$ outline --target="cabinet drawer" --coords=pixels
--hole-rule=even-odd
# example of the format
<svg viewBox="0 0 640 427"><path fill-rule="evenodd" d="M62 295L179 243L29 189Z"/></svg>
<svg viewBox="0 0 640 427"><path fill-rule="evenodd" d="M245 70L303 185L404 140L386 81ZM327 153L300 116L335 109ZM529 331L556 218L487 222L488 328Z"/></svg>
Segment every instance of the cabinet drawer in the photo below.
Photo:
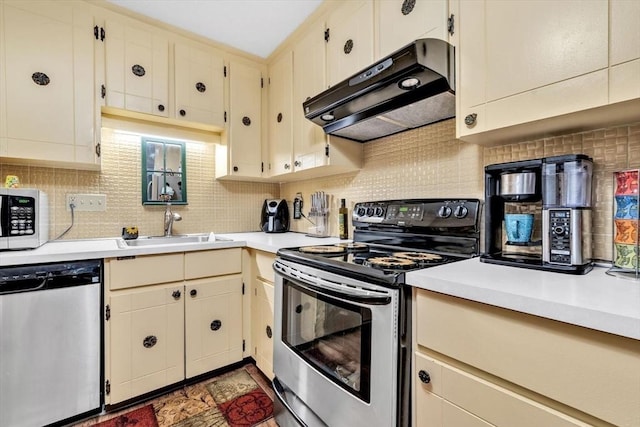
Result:
<svg viewBox="0 0 640 427"><path fill-rule="evenodd" d="M469 426L484 425L530 427L587 427L588 425L518 394L420 353L416 353L416 377L421 370L429 373L432 382L425 384L416 379L417 418L430 416L427 414L421 415L423 401L433 404L433 394L445 400L436 403L436 413L442 413L442 426ZM461 417L460 410L466 413L465 422L457 421L457 417ZM491 424L486 424L481 419Z"/></svg>
<svg viewBox="0 0 640 427"><path fill-rule="evenodd" d="M239 273L240 273L242 268L241 263L241 248L230 248L230 249L190 252L185 253L185 279L192 279Z"/></svg>
<svg viewBox="0 0 640 427"><path fill-rule="evenodd" d="M261 278L266 280L272 283L274 282L274 275L273 264L275 260L275 255L267 252L256 251L255 254L257 268L256 275Z"/></svg>
<svg viewBox="0 0 640 427"><path fill-rule="evenodd" d="M133 258L113 259L108 259L105 267L108 271L108 285L110 290L114 290L147 285L165 283L179 281L183 280L184 272L183 263L184 257L183 253L147 256L138 256Z"/></svg>
<svg viewBox="0 0 640 427"><path fill-rule="evenodd" d="M417 291L417 340L418 344L489 373L618 426L639 426L640 420L640 341L634 340L456 298L426 291Z"/></svg>

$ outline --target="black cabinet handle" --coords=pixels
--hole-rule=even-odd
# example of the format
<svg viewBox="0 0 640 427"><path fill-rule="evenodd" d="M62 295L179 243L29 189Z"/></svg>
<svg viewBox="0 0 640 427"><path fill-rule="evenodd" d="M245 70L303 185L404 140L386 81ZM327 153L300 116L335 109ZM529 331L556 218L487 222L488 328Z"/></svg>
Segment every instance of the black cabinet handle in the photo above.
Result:
<svg viewBox="0 0 640 427"><path fill-rule="evenodd" d="M251 119L249 117L245 116L242 119L242 121L243 125L248 126L252 125L251 124Z"/></svg>
<svg viewBox="0 0 640 427"><path fill-rule="evenodd" d="M195 86L197 91L201 93L204 93L206 90L206 86L205 84L201 82L197 82Z"/></svg>
<svg viewBox="0 0 640 427"><path fill-rule="evenodd" d="M412 12L415 6L416 0L404 0L402 4L401 10L402 14L406 16Z"/></svg>
<svg viewBox="0 0 640 427"><path fill-rule="evenodd" d="M163 104L159 104L157 108L158 108L159 111L163 112L165 110L165 106Z"/></svg>
<svg viewBox="0 0 640 427"><path fill-rule="evenodd" d="M190 292L190 296L192 297L196 297L197 295L197 291L196 289L192 289Z"/></svg>
<svg viewBox="0 0 640 427"><path fill-rule="evenodd" d="M272 329L268 324L266 327L266 334L268 338L272 338Z"/></svg>
<svg viewBox="0 0 640 427"><path fill-rule="evenodd" d="M132 66L132 73L137 76L140 77L144 76L146 73L146 71L143 66L139 65L140 64L136 64Z"/></svg>
<svg viewBox="0 0 640 427"><path fill-rule="evenodd" d="M145 337L143 341L143 346L146 348L150 348L156 345L157 341L157 337L152 335Z"/></svg>
<svg viewBox="0 0 640 427"><path fill-rule="evenodd" d="M283 117L282 113L278 113L277 117L277 121L278 123L282 122Z"/></svg>
<svg viewBox="0 0 640 427"><path fill-rule="evenodd" d="M465 124L468 126L472 126L476 124L477 119L477 115L476 113L472 113L472 114L467 115L464 120Z"/></svg>
<svg viewBox="0 0 640 427"><path fill-rule="evenodd" d="M354 43L352 39L348 39L345 43L344 47L343 48L344 53L348 55L349 54L351 53L354 46Z"/></svg>
<svg viewBox="0 0 640 427"><path fill-rule="evenodd" d="M177 300L180 299L181 296L181 292L178 290L177 290L172 293L172 297Z"/></svg>
<svg viewBox="0 0 640 427"><path fill-rule="evenodd" d="M234 172L238 172L239 168L236 166L234 166L233 169Z"/></svg>
<svg viewBox="0 0 640 427"><path fill-rule="evenodd" d="M179 110L179 114L184 117L186 115L186 111L184 109L180 109L182 110Z"/></svg>
<svg viewBox="0 0 640 427"><path fill-rule="evenodd" d="M222 325L222 323L220 320L216 319L211 322L210 327L212 331L216 331L220 329Z"/></svg>
<svg viewBox="0 0 640 427"><path fill-rule="evenodd" d="M419 378L422 383L426 384L430 383L431 379L429 374L425 371L424 370L420 370L418 374Z"/></svg>
<svg viewBox="0 0 640 427"><path fill-rule="evenodd" d="M41 86L45 86L49 84L50 83L50 79L48 75L44 73L40 72L36 72L32 74L32 79L37 85Z"/></svg>

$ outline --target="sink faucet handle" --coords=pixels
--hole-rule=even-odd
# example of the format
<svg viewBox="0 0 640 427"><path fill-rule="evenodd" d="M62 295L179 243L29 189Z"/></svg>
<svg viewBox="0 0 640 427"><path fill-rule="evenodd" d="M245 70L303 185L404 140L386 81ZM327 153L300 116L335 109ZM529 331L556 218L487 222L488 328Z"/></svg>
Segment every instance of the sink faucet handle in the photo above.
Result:
<svg viewBox="0 0 640 427"><path fill-rule="evenodd" d="M161 194L157 197L161 200L160 201L166 202L170 202L171 196L172 195L166 194Z"/></svg>

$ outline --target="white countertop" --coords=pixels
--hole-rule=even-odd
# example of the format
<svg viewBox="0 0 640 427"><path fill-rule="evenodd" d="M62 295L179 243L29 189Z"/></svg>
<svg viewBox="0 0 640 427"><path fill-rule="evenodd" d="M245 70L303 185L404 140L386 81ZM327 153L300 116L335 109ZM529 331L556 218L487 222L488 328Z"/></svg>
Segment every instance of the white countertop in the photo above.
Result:
<svg viewBox="0 0 640 427"><path fill-rule="evenodd" d="M407 273L407 283L416 287L516 311L640 340L640 281L614 277L606 274L607 268L597 267L585 275L574 275L483 263L477 258Z"/></svg>
<svg viewBox="0 0 640 427"><path fill-rule="evenodd" d="M246 247L274 253L280 248L325 244L331 244L341 241L337 238L320 238L308 237L304 234L291 232L283 233L248 232L250 233L238 233L216 234L216 236L233 240L231 241L220 240L205 242L182 243L167 245L162 244L136 247L127 247L121 238L109 238L53 241L31 250L5 251L0 252L0 266L4 266L67 261L83 259L94 259L178 252L183 252L236 247Z"/></svg>

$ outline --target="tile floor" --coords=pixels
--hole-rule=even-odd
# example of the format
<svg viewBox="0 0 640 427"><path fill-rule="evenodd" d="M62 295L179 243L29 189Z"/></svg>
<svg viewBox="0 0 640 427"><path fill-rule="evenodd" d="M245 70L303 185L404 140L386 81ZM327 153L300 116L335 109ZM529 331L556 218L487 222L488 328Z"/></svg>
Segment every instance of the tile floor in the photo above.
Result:
<svg viewBox="0 0 640 427"><path fill-rule="evenodd" d="M98 415L92 418L73 425L72 427L89 427L127 412L131 411L149 404L153 404L155 409L159 427L167 427L178 422L170 416L165 416L165 414L170 414L189 413L194 415L204 410L203 405L207 405L207 397L211 400L211 395L206 391L205 384L210 382L218 377L214 377L205 380L199 383L183 387L179 389L153 399L142 402L134 406L128 407L119 411ZM255 365L249 364L244 366L250 375L261 387L273 401L274 396L269 379L260 372ZM271 418L253 427L279 427L273 418Z"/></svg>

